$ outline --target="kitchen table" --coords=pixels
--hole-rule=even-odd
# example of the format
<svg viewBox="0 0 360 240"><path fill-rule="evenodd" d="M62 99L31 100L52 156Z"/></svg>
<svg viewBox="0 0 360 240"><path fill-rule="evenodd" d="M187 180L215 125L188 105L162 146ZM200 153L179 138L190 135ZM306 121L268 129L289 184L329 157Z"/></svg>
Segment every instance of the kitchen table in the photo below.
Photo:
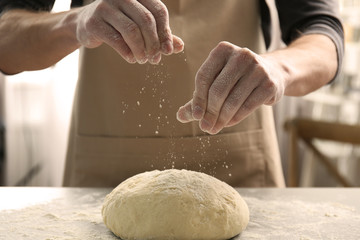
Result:
<svg viewBox="0 0 360 240"><path fill-rule="evenodd" d="M277 189L260 188L258 189L237 189L249 206L250 212L250 222L245 231L234 239L348 239L360 239L360 188L293 188ZM37 187L0 187L0 239L93 239L118 239L104 226L101 215L101 209L104 198L112 189L106 188L59 188Z"/></svg>

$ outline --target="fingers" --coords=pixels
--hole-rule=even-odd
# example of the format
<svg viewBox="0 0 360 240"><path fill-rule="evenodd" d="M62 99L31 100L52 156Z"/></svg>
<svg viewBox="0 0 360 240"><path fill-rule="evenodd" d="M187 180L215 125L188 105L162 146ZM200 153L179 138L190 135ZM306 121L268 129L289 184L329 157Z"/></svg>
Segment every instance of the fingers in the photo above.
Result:
<svg viewBox="0 0 360 240"><path fill-rule="evenodd" d="M169 24L169 15L166 7L161 1L155 0L139 0L139 2L149 10L153 15L156 21L156 27L160 45L161 51L164 54L170 54L172 53L174 48L173 45L173 40Z"/></svg>
<svg viewBox="0 0 360 240"><path fill-rule="evenodd" d="M130 20L121 25L121 22L112 22L110 23L119 25L117 29L123 36L128 45L133 52L139 63L144 63L148 60L152 63L157 63L161 60L160 45L157 29L157 25L159 21L168 21L168 16L166 8L163 4L158 1L144 1L148 6L144 5L136 0L131 0L127 1L119 1L119 5L118 18L123 18L123 14ZM160 17L160 15L165 15Z"/></svg>
<svg viewBox="0 0 360 240"><path fill-rule="evenodd" d="M240 107L236 113L232 118L224 127L229 127L233 126L237 124L245 118L251 113L259 107L265 102L269 100L269 99L273 97L268 95L268 91L264 88L260 87L257 87L249 96L246 100ZM216 132L216 133L222 129L220 126L219 128L213 131Z"/></svg>
<svg viewBox="0 0 360 240"><path fill-rule="evenodd" d="M144 51L145 59L155 64L159 62L161 58L161 41L160 36L158 32L158 26L163 23L167 25L168 30L170 33L169 25L168 15L167 10L165 5L159 1L155 0L149 1L141 1L132 0L128 1L121 1L120 4L121 9L138 27L142 36L145 45L138 44L136 46L137 42L132 42L136 47L140 48ZM166 37L171 39L171 47L172 45L172 40L171 33Z"/></svg>
<svg viewBox="0 0 360 240"><path fill-rule="evenodd" d="M280 99L284 92L283 77L270 62L266 61L260 56L245 48L241 48L226 42L222 42L214 49L199 70L196 76L195 85L195 92L192 100L179 109L178 114L179 121L186 122L196 120L200 121L199 125L202 130L211 134L216 134L225 127L232 126L238 123L261 105L264 104L272 105Z"/></svg>
<svg viewBox="0 0 360 240"><path fill-rule="evenodd" d="M252 58L245 56L248 54L247 50L243 49L233 53L229 56L225 66L212 84L209 90L207 108L203 118L200 122L200 128L205 131L212 133L214 127L217 122L222 121L230 114L234 114L237 109L235 109L251 92L256 85L256 81L248 80L249 76L253 71L254 66L251 62L253 61Z"/></svg>
<svg viewBox="0 0 360 240"><path fill-rule="evenodd" d="M108 21L104 20L102 16L113 16L118 13L113 9L108 7L108 5L100 4L96 6L91 6L82 8L80 12L79 21L77 28L77 37L80 43L86 47L92 48L100 45L104 42L116 50L124 59L130 63L135 63L136 59L133 52L125 41L123 37L118 30L113 27ZM125 25L129 20L125 15L120 16L120 22ZM94 13L94 7L97 10Z"/></svg>
<svg viewBox="0 0 360 240"><path fill-rule="evenodd" d="M148 60L152 63L158 63L161 59L161 53L168 55L173 53L177 53L183 51L184 45L183 41L179 37L172 35L169 23L169 16L168 11L166 7L161 1L157 0L140 0L138 1L132 1L126 4L128 11L125 11L131 19L135 21L140 28L142 34L144 39Z"/></svg>
<svg viewBox="0 0 360 240"><path fill-rule="evenodd" d="M211 51L208 57L202 65L196 75L195 80L195 90L193 96L192 115L195 120L199 120L203 119L204 115L207 110L209 90L213 82L219 74L224 67L226 62L226 54L225 54L217 48ZM208 122L204 121L200 124L206 127L207 123ZM209 112L210 115L213 112Z"/></svg>
<svg viewBox="0 0 360 240"><path fill-rule="evenodd" d="M247 76L240 80L234 88L224 103L216 123L213 128L209 131L211 134L215 134L222 130L225 127L229 127L239 123L241 121L263 104L273 103L276 96L279 92L279 87L272 81L270 81L269 76L263 66L258 65L254 65L253 69L249 71Z"/></svg>
<svg viewBox="0 0 360 240"><path fill-rule="evenodd" d="M146 63L148 59L147 60L147 55L145 47L145 43L142 32L138 25L131 19L121 11L113 11L111 14L104 16L104 20L118 32L122 37L126 44L133 54L135 58L138 63ZM104 42L105 41L114 36L105 36Z"/></svg>
<svg viewBox="0 0 360 240"><path fill-rule="evenodd" d="M99 29L99 33L97 33L101 36L109 36L107 37L103 37L102 40L107 44L118 52L127 62L132 63L136 63L137 60L133 53L134 52L130 49L120 33L116 30L110 25L104 23L102 27L100 28Z"/></svg>
<svg viewBox="0 0 360 240"><path fill-rule="evenodd" d="M216 121L213 126L208 133L215 134L222 130L235 115L244 103L249 97L257 86L258 82L256 78L250 74L247 74L240 79L230 93L227 98L222 105ZM249 79L253 79L250 82ZM262 100L258 98L260 101Z"/></svg>
<svg viewBox="0 0 360 240"><path fill-rule="evenodd" d="M77 35L80 43L87 47L97 47L103 42L107 43L123 56L127 56L126 60L134 63L134 59L139 63L149 62L155 64L159 63L162 54L168 54L177 53L183 50L184 44L180 38L171 34L169 23L169 15L166 6L159 0L129 0L125 1L97 1L83 8L78 18Z"/></svg>

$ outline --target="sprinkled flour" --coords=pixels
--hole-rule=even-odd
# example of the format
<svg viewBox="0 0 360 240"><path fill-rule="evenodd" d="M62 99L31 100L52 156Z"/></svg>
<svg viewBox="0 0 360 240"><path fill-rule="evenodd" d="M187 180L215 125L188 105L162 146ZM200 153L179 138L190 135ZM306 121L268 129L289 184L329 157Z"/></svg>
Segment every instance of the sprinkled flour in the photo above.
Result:
<svg viewBox="0 0 360 240"><path fill-rule="evenodd" d="M250 209L250 222L245 232L233 239L296 239L302 240L325 239L360 239L360 214L354 207L334 202L328 202L316 203L303 201L273 200L265 200L257 198L243 196ZM85 191L73 190L71 195L57 198L47 202L30 206L22 209L0 210L0 240L25 239L105 239L118 239L104 226L101 215L101 209L106 191L90 190Z"/></svg>

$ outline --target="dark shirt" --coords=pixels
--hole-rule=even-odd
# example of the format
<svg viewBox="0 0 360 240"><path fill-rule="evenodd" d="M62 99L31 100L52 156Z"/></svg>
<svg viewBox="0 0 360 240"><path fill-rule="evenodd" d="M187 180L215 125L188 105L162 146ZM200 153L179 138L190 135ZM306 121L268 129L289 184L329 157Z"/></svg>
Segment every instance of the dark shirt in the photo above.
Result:
<svg viewBox="0 0 360 240"><path fill-rule="evenodd" d="M344 52L344 35L343 28L341 23L336 0L275 0L277 9L278 10L281 33L283 42L288 44L302 34L320 33L326 35L332 39L336 46L338 58L338 71L340 68ZM30 9L36 11L50 11L52 8L55 0L0 0L0 13L5 10L16 8ZM266 45L268 48L271 41L271 25L269 9L265 0L260 0L260 10L262 21L262 28ZM82 0L72 0L71 7L82 6Z"/></svg>

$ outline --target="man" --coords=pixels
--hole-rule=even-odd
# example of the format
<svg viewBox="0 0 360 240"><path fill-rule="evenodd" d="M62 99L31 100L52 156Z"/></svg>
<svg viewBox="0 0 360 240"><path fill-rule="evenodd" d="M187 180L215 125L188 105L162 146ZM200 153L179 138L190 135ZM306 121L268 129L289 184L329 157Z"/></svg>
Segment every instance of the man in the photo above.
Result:
<svg viewBox="0 0 360 240"><path fill-rule="evenodd" d="M40 12L51 8L52 1L11 1L1 0L1 7L6 10L0 18L0 32L2 37L0 41L0 68L4 73L13 74L26 70L34 70L48 67L82 45L80 70L69 141L69 148L64 181L64 186L114 186L129 176L148 170L175 167L206 172L234 186L284 186L271 108L264 105L273 105L285 94L291 96L301 96L317 89L334 79L339 68L343 50L343 34L335 1L323 0L312 1L298 0L259 1L249 0L164 1L152 0L108 0L84 1L84 6L63 13L55 14ZM269 6L278 8L283 40L289 45L284 49L265 53L270 41ZM183 40L186 45L185 52L175 55L183 50ZM187 101L179 110L175 119L175 111Z"/></svg>

